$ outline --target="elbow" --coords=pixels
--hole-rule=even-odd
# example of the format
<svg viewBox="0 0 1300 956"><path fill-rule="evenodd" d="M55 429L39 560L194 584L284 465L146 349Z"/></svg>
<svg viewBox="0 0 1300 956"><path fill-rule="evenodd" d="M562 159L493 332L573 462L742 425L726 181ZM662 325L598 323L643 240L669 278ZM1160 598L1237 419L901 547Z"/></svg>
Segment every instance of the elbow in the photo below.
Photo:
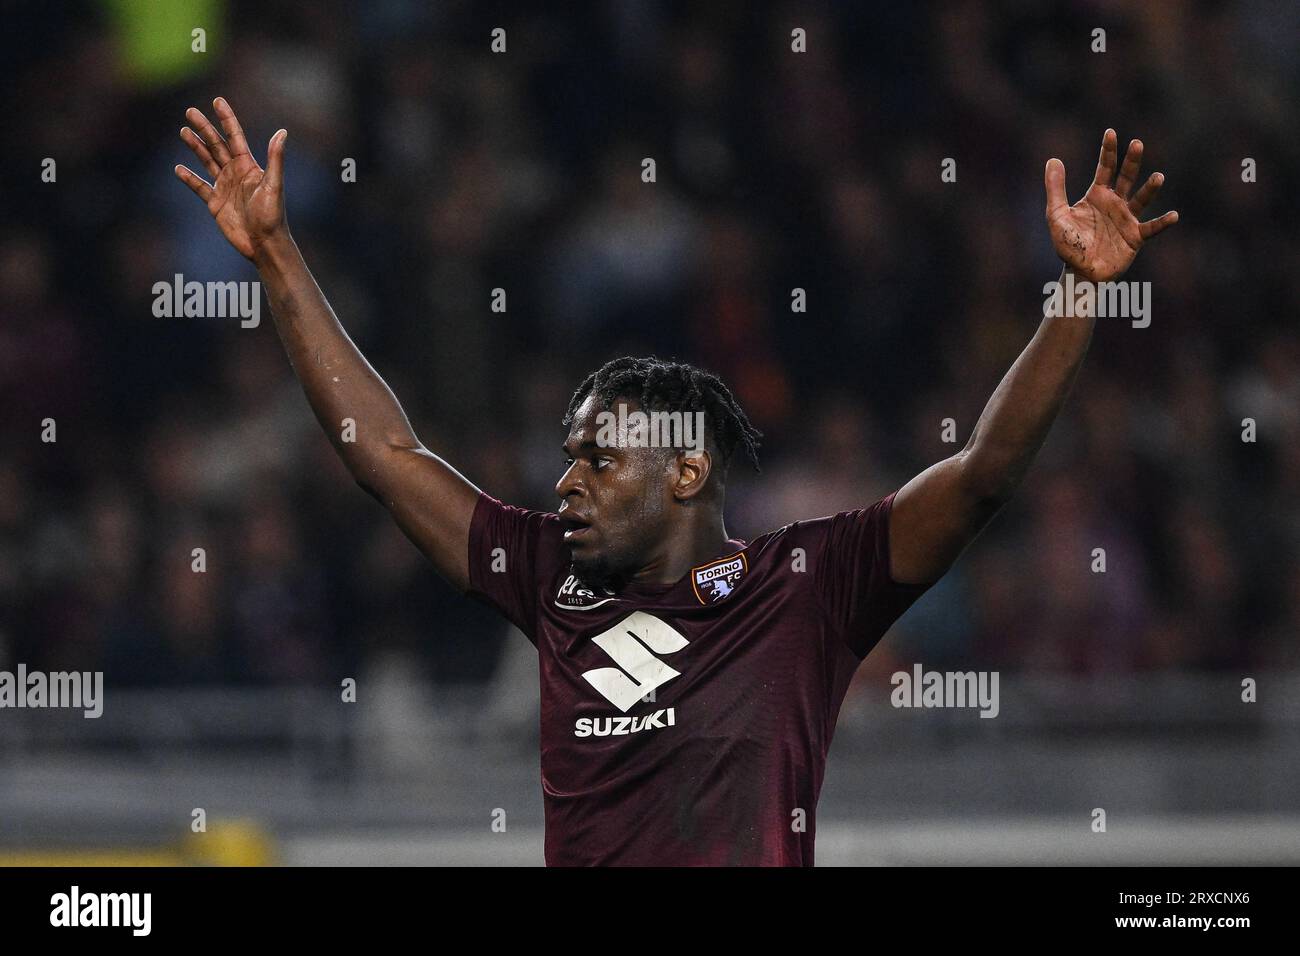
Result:
<svg viewBox="0 0 1300 956"><path fill-rule="evenodd" d="M1027 463L1012 461L989 460L986 456L971 452L962 456L962 483L967 499L981 512L994 513L1011 500L1022 481Z"/></svg>

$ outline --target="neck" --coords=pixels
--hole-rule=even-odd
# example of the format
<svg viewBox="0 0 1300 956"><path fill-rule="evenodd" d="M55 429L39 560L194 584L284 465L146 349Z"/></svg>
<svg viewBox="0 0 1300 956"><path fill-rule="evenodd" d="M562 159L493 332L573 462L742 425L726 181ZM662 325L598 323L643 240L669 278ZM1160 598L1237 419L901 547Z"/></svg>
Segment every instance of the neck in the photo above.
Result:
<svg viewBox="0 0 1300 956"><path fill-rule="evenodd" d="M729 539L720 509L702 507L698 504L690 506L693 510L669 538L655 557L631 578L631 582L654 585L675 583L694 567L703 564L720 555Z"/></svg>

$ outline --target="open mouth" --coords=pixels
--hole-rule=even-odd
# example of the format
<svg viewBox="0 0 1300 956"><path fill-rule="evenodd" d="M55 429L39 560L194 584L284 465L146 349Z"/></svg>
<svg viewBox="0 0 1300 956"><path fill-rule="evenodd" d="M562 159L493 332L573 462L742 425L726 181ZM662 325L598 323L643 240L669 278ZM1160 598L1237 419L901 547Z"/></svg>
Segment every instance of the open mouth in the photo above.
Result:
<svg viewBox="0 0 1300 956"><path fill-rule="evenodd" d="M566 543L581 539L589 535L592 529L589 520L566 512L561 515L561 521L565 528L563 538Z"/></svg>

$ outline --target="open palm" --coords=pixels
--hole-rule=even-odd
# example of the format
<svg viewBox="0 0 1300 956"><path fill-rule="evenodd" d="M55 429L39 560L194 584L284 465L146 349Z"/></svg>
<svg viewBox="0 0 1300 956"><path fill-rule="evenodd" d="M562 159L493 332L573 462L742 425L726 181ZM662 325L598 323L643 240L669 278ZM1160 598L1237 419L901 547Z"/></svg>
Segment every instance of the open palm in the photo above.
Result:
<svg viewBox="0 0 1300 956"><path fill-rule="evenodd" d="M1118 179L1111 187L1117 164L1117 135L1113 129L1106 129L1094 181L1082 199L1070 206L1066 195L1064 164L1057 158L1050 159L1044 172L1047 196L1046 216L1052 240L1058 256L1078 275L1092 281L1105 281L1117 278L1126 271L1144 242L1178 221L1178 213L1172 210L1153 220L1139 222L1137 217L1155 196L1164 181L1163 173L1153 173L1135 195L1129 196L1140 169L1143 144L1135 139L1129 145Z"/></svg>
<svg viewBox="0 0 1300 956"><path fill-rule="evenodd" d="M213 104L226 136L222 136L201 111L193 107L185 115L195 128L183 127L180 134L212 177L211 185L185 166L175 166L176 175L202 199L227 240L245 257L252 259L260 246L285 227L283 192L283 156L287 132L281 128L270 140L267 166L264 170L252 156L243 132L232 109L220 96Z"/></svg>

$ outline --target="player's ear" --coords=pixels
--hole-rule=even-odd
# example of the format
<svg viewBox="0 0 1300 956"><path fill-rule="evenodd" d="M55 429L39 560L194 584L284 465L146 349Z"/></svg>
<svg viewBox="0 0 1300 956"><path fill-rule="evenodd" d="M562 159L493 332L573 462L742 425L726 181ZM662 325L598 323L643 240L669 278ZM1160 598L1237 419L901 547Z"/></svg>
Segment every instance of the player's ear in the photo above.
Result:
<svg viewBox="0 0 1300 956"><path fill-rule="evenodd" d="M688 500L695 497L703 490L712 471L712 458L707 450L699 451L679 451L676 456L676 478L673 489L674 497L679 500Z"/></svg>

